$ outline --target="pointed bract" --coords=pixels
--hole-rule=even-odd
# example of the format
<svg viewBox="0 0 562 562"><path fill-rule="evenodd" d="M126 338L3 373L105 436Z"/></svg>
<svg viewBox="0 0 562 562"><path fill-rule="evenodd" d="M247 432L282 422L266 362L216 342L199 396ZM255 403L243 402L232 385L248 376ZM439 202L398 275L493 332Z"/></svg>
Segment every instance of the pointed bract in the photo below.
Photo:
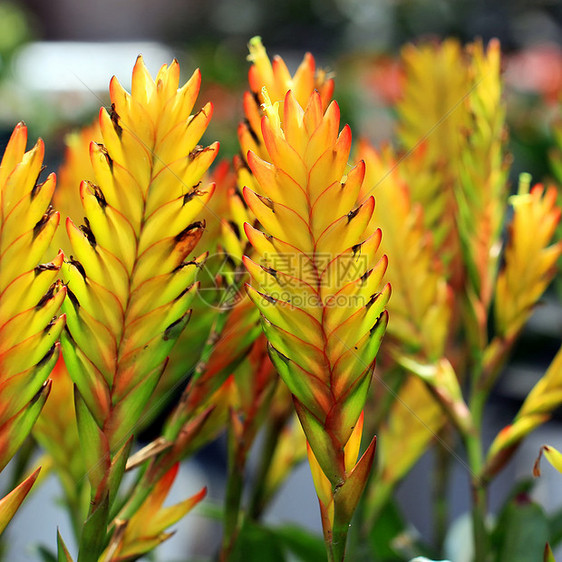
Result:
<svg viewBox="0 0 562 562"><path fill-rule="evenodd" d="M1 535L34 484L39 474L40 468L39 468L15 488L0 500L0 533Z"/></svg>

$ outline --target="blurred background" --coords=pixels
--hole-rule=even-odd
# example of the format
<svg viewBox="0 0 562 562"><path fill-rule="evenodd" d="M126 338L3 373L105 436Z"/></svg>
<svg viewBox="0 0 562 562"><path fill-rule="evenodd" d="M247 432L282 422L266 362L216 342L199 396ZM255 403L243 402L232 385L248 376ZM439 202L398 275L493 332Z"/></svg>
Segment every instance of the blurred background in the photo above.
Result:
<svg viewBox="0 0 562 562"><path fill-rule="evenodd" d="M235 126L242 115L239 93L245 88L247 68L247 41L254 35L261 35L270 54L280 53L290 66L296 67L305 51L312 52L320 65L336 73L336 96L355 134L366 135L378 142L392 135L392 116L387 107L399 93L399 74L392 58L405 42L450 36L466 41L479 37L485 42L494 36L500 39L506 58L507 97L517 174L521 168L543 178L546 168L547 120L552 117L562 82L562 3L557 0L500 0L493 2L477 0L257 0L107 0L86 3L69 0L26 0L18 2L0 1L0 124L11 130L15 122L25 118L33 133L42 135L55 156L62 138L67 129L90 120L106 97L107 84L114 73L126 86L136 54L142 52L152 71L176 56L187 76L196 66L202 69L205 89L200 100L212 99L216 112L208 137L221 139L223 156L236 151Z"/></svg>
<svg viewBox="0 0 562 562"><path fill-rule="evenodd" d="M512 182L520 171L529 171L537 181L551 177L547 156L553 145L550 124L559 117L562 88L562 2L555 0L288 0L99 0L92 2L69 0L29 0L17 2L0 1L0 153L17 121L27 121L31 139L41 136L46 141L48 170L55 170L62 160L64 136L75 128L90 122L107 99L108 81L114 73L125 87L130 88L130 74L137 54L142 53L151 72L177 57L185 79L199 66L204 79L200 102L213 101L216 111L205 138L220 141L223 158L237 153L236 125L243 117L241 94L247 86L247 42L253 35L261 35L270 56L279 53L293 71L306 51L312 52L319 65L334 73L337 82L334 96L341 105L343 121L350 123L355 137L366 136L376 143L392 139L394 118L391 105L400 94L400 72L396 58L405 42L453 36L464 42L499 37L504 54L507 112L514 165ZM554 290L529 325L509 372L501 379L488 419L489 439L513 417L522 399L545 368L559 346L562 333L562 311ZM55 482L51 488L44 488L23 507L11 529L14 552L33 542L53 542L54 526L63 512L46 512L57 491ZM274 520L291 519L315 530L321 529L316 501L307 467L303 466L289 483L268 517ZM216 449L200 462L185 467L178 494L184 497L202 484L210 484L210 498L220 501L224 461ZM401 487L400 498L414 525L425 535L432 534L426 515L416 511L416 506L425 503L429 488L424 479L432 457L426 456ZM555 423L529 440L508 468L508 477L529 476L536 453L543 442L562 447L562 428ZM161 560L181 560L186 545L180 541L217 542L217 530L189 516ZM468 487L465 471L460 465L451 483L452 518L467 509ZM545 474L536 491L548 509L561 503L562 483ZM499 485L492 488L492 502L498 502L505 490ZM38 514L34 524L29 522L34 512Z"/></svg>

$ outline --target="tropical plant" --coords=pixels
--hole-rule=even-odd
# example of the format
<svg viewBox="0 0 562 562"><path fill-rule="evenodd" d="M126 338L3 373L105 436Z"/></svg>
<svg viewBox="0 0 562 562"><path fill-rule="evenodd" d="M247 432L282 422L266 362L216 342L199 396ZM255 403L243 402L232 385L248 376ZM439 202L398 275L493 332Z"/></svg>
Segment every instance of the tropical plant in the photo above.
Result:
<svg viewBox="0 0 562 562"><path fill-rule="evenodd" d="M484 412L492 390L536 306L556 274L562 243L555 240L560 214L555 186L532 185L529 175L521 175L516 193L510 196L508 150L499 43L462 45L454 40L405 46L400 59L401 92L396 103L397 141L377 149L365 137L354 143L349 125L342 126L332 78L307 53L293 75L281 57L270 60L259 38L250 40L249 90L243 97L244 118L237 131L241 154L210 169L220 147L199 145L213 114L212 103L195 110L202 77L198 69L182 86L178 61L163 66L153 79L140 56L134 66L130 94L113 78L110 84L110 104L94 123L69 136L56 192L53 173L42 183L43 142L26 152L26 127L17 125L0 164L0 470L17 454L11 484L0 504L1 533L39 477L33 450L41 448L42 474L51 469L60 480L78 549L73 554L58 533L56 554L43 545L37 552L44 560L119 561L140 559L172 535L169 529L205 498L205 487L172 506L164 505L182 462L225 433L226 460L224 505L215 510L224 529L211 554L222 561L345 560L387 562L445 555L448 516L445 490L453 460L462 459L472 488L472 558L479 562L554 558L551 549L562 535L519 483L491 526L488 516L488 488L528 433L545 423L562 402L562 351L558 352L511 422L486 449L482 437ZM434 442L437 474L434 496L435 541L414 538L393 498L396 487ZM307 458L319 504L323 539L294 526L265 524L264 514L295 466ZM560 469L560 453L545 445L543 454ZM147 428L159 435L141 446L138 433ZM57 230L59 215L50 202L66 216L66 228ZM260 457L252 475L252 454ZM527 521L536 532L523 533ZM521 493L529 507L519 508ZM41 264L44 254L57 257Z"/></svg>

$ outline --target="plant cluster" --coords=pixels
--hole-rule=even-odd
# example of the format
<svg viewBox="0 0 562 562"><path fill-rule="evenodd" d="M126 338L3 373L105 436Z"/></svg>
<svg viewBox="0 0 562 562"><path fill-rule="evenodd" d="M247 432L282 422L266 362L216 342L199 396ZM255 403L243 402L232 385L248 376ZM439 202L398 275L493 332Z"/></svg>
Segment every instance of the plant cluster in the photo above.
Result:
<svg viewBox="0 0 562 562"><path fill-rule="evenodd" d="M473 559L479 562L516 560L553 559L547 530L530 540L516 530L522 523L509 500L493 528L487 520L487 489L521 442L562 403L562 349L525 400L512 423L484 451L482 427L486 402L532 311L554 277L562 243L553 241L560 218L556 187L531 186L530 176L522 175L516 193L510 196L508 150L498 42L462 46L454 40L405 46L401 54L396 144L377 149L365 138L353 144L350 126L342 126L332 77L318 68L308 53L293 75L279 56L270 60L258 37L250 41L249 89L242 98L245 117L238 127L239 155L210 169L219 151L218 143L200 144L214 111L210 102L195 110L202 78L198 70L182 85L177 60L151 76L140 56L134 66L130 94L113 78L110 84L110 106L101 108L97 122L68 137L64 163L58 175L40 181L45 150L41 140L28 152L26 126L16 125L0 166L0 469L19 451L14 487L0 502L0 531L4 529L37 480L40 468L30 471L35 442L44 450L43 464L58 475L79 548L78 562L136 560L171 536L168 529L205 498L205 488L174 506L163 506L181 462L226 432L228 466L221 538L215 546L219 560L362 560L389 561L441 555L447 520L444 486L451 463L463 457L472 489ZM434 545L423 544L410 536L395 507L392 491L425 451L437 441L441 480L436 490ZM295 466L308 458L320 508L324 544L298 528L265 526L262 515ZM134 437L159 416L166 418L159 437L140 449ZM247 481L248 458L259 433L263 436L257 473ZM43 560L74 560L59 534L56 554L42 547ZM545 446L545 456L561 469L560 453ZM561 158L553 153L553 170L562 170ZM529 514L547 527L545 514Z"/></svg>

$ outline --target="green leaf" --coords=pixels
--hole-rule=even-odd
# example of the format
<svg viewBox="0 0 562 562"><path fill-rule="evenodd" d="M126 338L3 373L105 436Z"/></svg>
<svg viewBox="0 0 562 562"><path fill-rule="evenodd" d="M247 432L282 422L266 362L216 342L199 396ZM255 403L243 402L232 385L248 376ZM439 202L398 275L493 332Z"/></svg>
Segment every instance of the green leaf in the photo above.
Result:
<svg viewBox="0 0 562 562"><path fill-rule="evenodd" d="M548 522L549 520L549 543L552 548L555 548L562 540L562 508L549 515Z"/></svg>
<svg viewBox="0 0 562 562"><path fill-rule="evenodd" d="M110 466L110 454L106 436L98 425L82 396L77 386L75 384L74 392L76 415L81 448L88 477L92 485L92 497L95 495L97 488L107 476Z"/></svg>
<svg viewBox="0 0 562 562"><path fill-rule="evenodd" d="M499 545L497 562L528 562L532 560L542 560L545 544L547 543L549 531L547 518L541 507L533 503L522 503L516 500L511 503L505 512L504 517L497 523L503 528L502 539Z"/></svg>
<svg viewBox="0 0 562 562"><path fill-rule="evenodd" d="M238 536L234 550L228 558L229 562L286 562L286 558L281 544L274 532L267 528L251 522L246 522L240 532Z"/></svg>
<svg viewBox="0 0 562 562"><path fill-rule="evenodd" d="M508 513L512 507L513 503L522 498L528 497L532 490L536 482L531 478L526 478L514 484L504 502L498 511L497 522L492 531L490 537L491 547L494 552L499 552L500 546L504 542L505 528L503 521L508 515Z"/></svg>
<svg viewBox="0 0 562 562"><path fill-rule="evenodd" d="M287 525L273 530L274 535L284 547L297 557L300 562L316 562L324 559L326 552L323 538L317 534L313 534L295 525Z"/></svg>
<svg viewBox="0 0 562 562"><path fill-rule="evenodd" d="M153 370L145 375L143 379L123 397L119 401L115 406L112 414L115 421L115 429L110 436L110 446L113 452L116 447L121 447L124 442L130 439L132 433L135 429L142 414L166 366L167 359Z"/></svg>

